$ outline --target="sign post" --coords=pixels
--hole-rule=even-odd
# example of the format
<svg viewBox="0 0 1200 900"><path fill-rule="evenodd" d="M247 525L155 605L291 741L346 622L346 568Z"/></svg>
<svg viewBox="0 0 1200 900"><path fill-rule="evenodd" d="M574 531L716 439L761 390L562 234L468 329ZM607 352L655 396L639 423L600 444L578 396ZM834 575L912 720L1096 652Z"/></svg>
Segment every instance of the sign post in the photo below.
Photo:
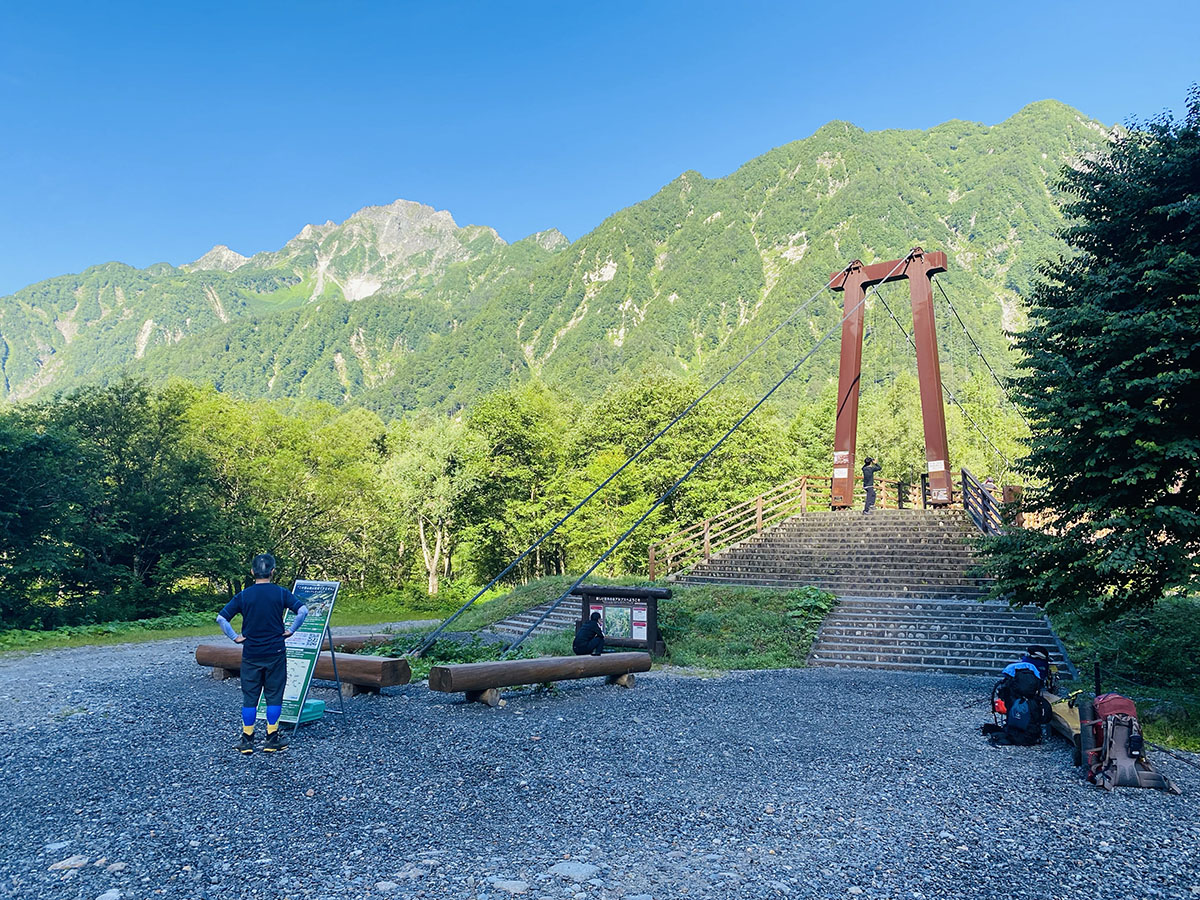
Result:
<svg viewBox="0 0 1200 900"><path fill-rule="evenodd" d="M294 724L298 728L319 654L328 637L341 714L345 713L344 701L337 675L336 657L329 625L340 582L297 580L291 591L308 609L308 613L299 630L286 640L287 676L280 721ZM257 718L266 719L265 700L260 698ZM294 619L294 614L288 612L285 627Z"/></svg>
<svg viewBox="0 0 1200 900"><path fill-rule="evenodd" d="M586 620L593 611L601 614L606 645L635 649L647 649L654 656L665 656L666 647L658 630L657 607L659 599L670 599L671 590L663 588L639 588L615 586L582 585L576 588L573 595L581 600L581 617Z"/></svg>

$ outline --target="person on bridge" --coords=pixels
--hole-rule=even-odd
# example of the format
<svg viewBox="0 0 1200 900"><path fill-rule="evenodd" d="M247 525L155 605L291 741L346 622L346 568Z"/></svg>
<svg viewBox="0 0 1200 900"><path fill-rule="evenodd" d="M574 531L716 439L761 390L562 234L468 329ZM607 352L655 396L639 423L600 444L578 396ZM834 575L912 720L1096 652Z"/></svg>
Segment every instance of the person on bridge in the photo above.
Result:
<svg viewBox="0 0 1200 900"><path fill-rule="evenodd" d="M601 655L604 647L604 637L600 622L601 617L599 612L592 612L590 618L578 623L572 648L575 655Z"/></svg>
<svg viewBox="0 0 1200 900"><path fill-rule="evenodd" d="M874 475L882 469L874 457L866 457L862 471L863 484L865 496L864 514L869 514L873 509L876 498L876 490L874 484Z"/></svg>
<svg viewBox="0 0 1200 900"><path fill-rule="evenodd" d="M286 750L288 745L279 725L287 676L286 639L299 629L309 610L287 589L271 583L277 563L270 553L254 556L251 568L255 583L233 597L217 616L216 622L226 636L243 647L241 667L241 685L243 693L242 734L234 748L245 755L254 751L254 732L260 695L265 695L267 722L267 737L263 748L266 753ZM230 622L239 612L242 616L242 635L235 634ZM296 613L289 631L283 625L286 609Z"/></svg>

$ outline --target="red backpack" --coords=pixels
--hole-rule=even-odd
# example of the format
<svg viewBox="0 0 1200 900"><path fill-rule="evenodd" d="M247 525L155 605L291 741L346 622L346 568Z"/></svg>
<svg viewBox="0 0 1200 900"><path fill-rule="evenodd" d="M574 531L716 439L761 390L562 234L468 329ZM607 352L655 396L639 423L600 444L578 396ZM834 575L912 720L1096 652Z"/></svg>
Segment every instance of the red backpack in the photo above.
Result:
<svg viewBox="0 0 1200 900"><path fill-rule="evenodd" d="M1134 702L1125 696L1114 693L1097 695L1093 701L1080 703L1081 748L1084 765L1088 767L1088 780L1111 791L1115 786L1136 786L1157 788L1179 793L1178 788L1162 775L1154 771L1145 758L1145 746Z"/></svg>

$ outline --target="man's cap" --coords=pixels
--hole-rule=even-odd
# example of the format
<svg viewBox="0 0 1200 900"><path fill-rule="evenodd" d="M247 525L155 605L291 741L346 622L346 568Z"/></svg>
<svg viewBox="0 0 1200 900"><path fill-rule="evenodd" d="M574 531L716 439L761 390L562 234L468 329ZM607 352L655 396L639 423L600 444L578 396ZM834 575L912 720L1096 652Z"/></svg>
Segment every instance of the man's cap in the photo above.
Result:
<svg viewBox="0 0 1200 900"><path fill-rule="evenodd" d="M1050 658L1049 651L1045 647L1038 645L1033 645L1028 648L1027 655L1032 658L1044 660L1048 662Z"/></svg>
<svg viewBox="0 0 1200 900"><path fill-rule="evenodd" d="M267 578L276 570L276 561L272 554L264 553L254 557L251 568L254 576L258 578Z"/></svg>

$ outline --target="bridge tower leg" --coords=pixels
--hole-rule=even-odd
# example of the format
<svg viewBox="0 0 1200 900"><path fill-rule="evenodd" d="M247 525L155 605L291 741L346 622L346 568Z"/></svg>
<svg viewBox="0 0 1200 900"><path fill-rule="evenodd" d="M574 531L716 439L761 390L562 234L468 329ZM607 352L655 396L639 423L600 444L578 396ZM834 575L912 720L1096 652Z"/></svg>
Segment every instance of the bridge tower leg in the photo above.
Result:
<svg viewBox="0 0 1200 900"><path fill-rule="evenodd" d="M845 292L834 445L831 506L838 509L852 507L856 468L856 437L861 376L862 347L866 290L873 285L908 279L914 320L914 341L917 348L918 370L931 505L944 506L952 502L952 485L930 279L933 275L946 270L946 255L941 252L927 253L917 246L904 260L894 260L865 266L857 259L841 272L831 275L830 285L833 290Z"/></svg>
<svg viewBox="0 0 1200 900"><path fill-rule="evenodd" d="M945 271L944 262L939 266L929 260L927 255L917 247L912 253L907 271L909 283L916 350L929 488L929 502L935 506L946 506L952 501L953 481L950 469L942 382L934 317L931 278L936 272Z"/></svg>
<svg viewBox="0 0 1200 900"><path fill-rule="evenodd" d="M849 508L854 502L853 492L856 457L856 438L860 389L862 348L865 314L864 296L866 275L861 261L855 260L847 269L841 285L845 295L844 300L838 389L836 410L831 501L833 508Z"/></svg>

